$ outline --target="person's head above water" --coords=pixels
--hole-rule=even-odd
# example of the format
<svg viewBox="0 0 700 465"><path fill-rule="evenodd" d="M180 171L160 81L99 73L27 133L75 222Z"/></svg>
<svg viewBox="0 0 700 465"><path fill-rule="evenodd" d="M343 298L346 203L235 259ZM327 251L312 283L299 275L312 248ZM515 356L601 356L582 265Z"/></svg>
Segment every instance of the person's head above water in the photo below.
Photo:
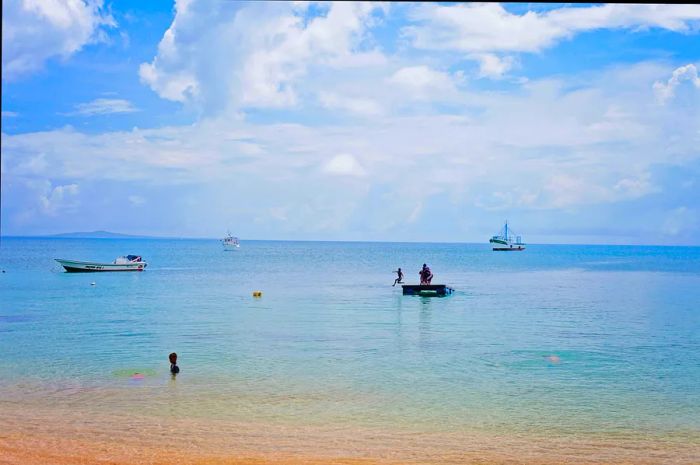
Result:
<svg viewBox="0 0 700 465"><path fill-rule="evenodd" d="M180 370L178 366L177 365L177 355L174 351L173 353L169 354L169 359L171 364L170 371L173 375L177 374Z"/></svg>

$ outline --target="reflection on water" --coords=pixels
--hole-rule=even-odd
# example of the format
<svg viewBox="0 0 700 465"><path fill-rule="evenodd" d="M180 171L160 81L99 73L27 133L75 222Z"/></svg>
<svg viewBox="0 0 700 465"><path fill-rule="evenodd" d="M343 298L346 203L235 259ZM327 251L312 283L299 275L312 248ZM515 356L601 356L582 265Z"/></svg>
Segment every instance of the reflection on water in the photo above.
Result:
<svg viewBox="0 0 700 465"><path fill-rule="evenodd" d="M431 350L430 346L431 342L431 329L430 325L431 313L431 304L434 298L428 297L418 297L419 301L419 322L418 327L420 338L420 347L426 350Z"/></svg>

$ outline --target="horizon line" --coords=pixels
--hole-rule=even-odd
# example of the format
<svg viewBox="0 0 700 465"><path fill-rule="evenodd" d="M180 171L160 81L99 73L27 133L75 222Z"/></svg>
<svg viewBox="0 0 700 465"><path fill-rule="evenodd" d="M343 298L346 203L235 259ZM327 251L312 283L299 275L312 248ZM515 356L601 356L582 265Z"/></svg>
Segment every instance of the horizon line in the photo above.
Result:
<svg viewBox="0 0 700 465"><path fill-rule="evenodd" d="M120 237L71 237L63 235L68 233L60 233L58 234L32 235L4 235L0 234L0 239L7 238L63 239L117 240L136 240L141 239L164 240L222 240L216 237L188 236L161 236L135 235L124 234ZM311 239L245 239L238 237L242 241L277 242L318 242L341 243L380 243L403 244L457 244L480 245L487 245L488 242L433 241L416 241L356 240ZM695 245L679 244L659 244L639 243L627 244L593 243L526 243L527 246L607 246L632 247L644 246L645 247L684 247L695 248L700 247L700 244Z"/></svg>

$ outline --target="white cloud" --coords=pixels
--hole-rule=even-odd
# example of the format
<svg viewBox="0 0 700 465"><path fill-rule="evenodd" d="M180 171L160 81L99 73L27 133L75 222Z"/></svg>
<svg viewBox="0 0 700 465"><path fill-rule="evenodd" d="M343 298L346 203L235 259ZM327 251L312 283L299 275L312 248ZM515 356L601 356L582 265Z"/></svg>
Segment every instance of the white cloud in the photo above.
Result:
<svg viewBox="0 0 700 465"><path fill-rule="evenodd" d="M77 0L15 0L3 3L2 32L3 49L2 66L4 79L12 80L41 68L46 60L55 56L65 59L79 50L85 45L100 40L102 27L116 27L114 19L104 11L102 0L87 1Z"/></svg>
<svg viewBox="0 0 700 465"><path fill-rule="evenodd" d="M616 183L613 188L615 192L621 194L626 198L637 198L642 197L653 192L658 192L658 188L652 184L650 175L648 172L644 172L635 177L625 177Z"/></svg>
<svg viewBox="0 0 700 465"><path fill-rule="evenodd" d="M579 33L600 29L630 29L661 28L681 33L693 32L700 20L700 5L629 5L613 4L579 7L556 8L541 13L530 11L523 14L510 13L502 5L494 3L476 3L445 6L436 4L421 4L413 9L410 16L414 23L403 28L404 35L410 39L415 48L429 50L442 50L465 53L467 57L480 62L480 77L500 78L513 67L513 57L499 58L495 53L539 52Z"/></svg>
<svg viewBox="0 0 700 465"><path fill-rule="evenodd" d="M195 203L201 206L192 218L223 211L231 198L251 198L249 220L264 229L288 232L351 231L351 227L385 231L402 225L418 228L434 214L436 198L451 211L469 208L486 211L566 209L642 198L660 187L651 175L655 166L672 163L682 167L698 158L699 135L696 120L687 116L696 110L671 103L655 110L651 85L674 70L656 63L642 63L564 78L531 80L513 92L473 93L465 86L455 86L450 75L425 67L394 74L400 81L389 83L408 96L407 89L430 89L436 72L440 82L452 88L450 95L461 113L447 115L436 112L392 112L393 94L382 100L388 84L379 79L370 98L385 108L381 118L359 119L340 125L330 120L303 124L254 122L226 115L207 117L192 125L89 134L68 127L50 131L2 136L3 180L23 178L71 180L88 193L88 185L132 182L121 197L126 203L134 185L145 181L156 190L168 185L179 190L207 190ZM320 87L338 99L367 95L344 83L334 91ZM154 197L142 209L163 207Z"/></svg>
<svg viewBox="0 0 700 465"><path fill-rule="evenodd" d="M305 18L307 4L273 3L253 3L237 4L210 0L195 0L190 2L177 2L175 19L159 44L158 53L151 63L143 63L140 68L141 79L163 98L200 105L208 110L215 111L227 107L286 107L296 105L299 98L296 87L298 81L306 76L310 67L319 65L338 68L383 64L385 60L379 51L363 46L365 31L374 25L373 15L385 7L370 3L330 3L321 8L328 8L323 14L310 19Z"/></svg>
<svg viewBox="0 0 700 465"><path fill-rule="evenodd" d="M11 118L17 117L18 115L18 113L17 112L9 111L2 111L1 114L2 117Z"/></svg>
<svg viewBox="0 0 700 465"><path fill-rule="evenodd" d="M74 205L73 203L75 196L79 193L79 188L77 184L69 184L67 185L60 185L53 188L45 195L40 197L41 206L46 213L50 215L55 215L60 212L60 210Z"/></svg>
<svg viewBox="0 0 700 465"><path fill-rule="evenodd" d="M349 154L339 154L334 157L323 166L323 171L332 175L347 176L357 176L361 177L366 175L367 173L355 157Z"/></svg>
<svg viewBox="0 0 700 465"><path fill-rule="evenodd" d="M405 99L434 97L452 94L456 93L455 80L461 79L461 75L454 78L449 74L444 72L434 70L424 65L404 67L396 71L392 76L387 79L388 82L403 88L406 93L402 94Z"/></svg>
<svg viewBox="0 0 700 465"><path fill-rule="evenodd" d="M330 92L323 91L319 93L319 100L324 107L330 109L338 109L359 115L366 116L374 116L382 113L382 107L375 101L368 98L345 96Z"/></svg>
<svg viewBox="0 0 700 465"><path fill-rule="evenodd" d="M388 61L384 54L377 49L366 52L362 52L346 53L329 58L327 62L328 66L338 69L363 68L376 67L386 65Z"/></svg>
<svg viewBox="0 0 700 465"><path fill-rule="evenodd" d="M16 184L20 184L26 195L22 208L14 208L13 222L19 225L26 225L47 218L54 222L56 217L75 212L80 204L78 197L80 190L76 183L57 185L46 179L28 178L16 178Z"/></svg>
<svg viewBox="0 0 700 465"><path fill-rule="evenodd" d="M578 176L574 174L554 174L544 186L536 206L540 208L566 208L576 206L618 202L624 200L636 199L660 190L651 183L649 172L645 172L636 177L625 177L611 185L597 181L593 176ZM620 176L625 174L618 172L614 174ZM606 177L611 176L606 173Z"/></svg>
<svg viewBox="0 0 700 465"><path fill-rule="evenodd" d="M137 206L143 205L146 201L143 197L136 195L131 195L127 198L132 205Z"/></svg>
<svg viewBox="0 0 700 465"><path fill-rule="evenodd" d="M447 6L436 4L424 4L415 8L410 16L420 25L407 26L404 31L418 48L470 52L537 52L577 33L596 29L657 27L679 32L689 32L692 23L700 20L700 5L619 5L613 4L585 7L565 7L538 13L531 11L521 15L510 13L499 4L476 3Z"/></svg>
<svg viewBox="0 0 700 465"><path fill-rule="evenodd" d="M77 196L79 192L79 186L76 184L70 184L53 186L49 181L29 181L29 187L34 189L37 193L36 199L39 212L45 215L52 216L56 216L66 210L77 206Z"/></svg>
<svg viewBox="0 0 700 465"><path fill-rule="evenodd" d="M496 79L502 78L506 73L512 69L515 63L515 59L511 56L499 57L496 54L485 53L481 54L474 54L469 56L478 61L480 66L479 77L488 77Z"/></svg>
<svg viewBox="0 0 700 465"><path fill-rule="evenodd" d="M76 110L72 115L88 116L121 113L128 113L138 111L129 101L122 99L113 99L99 98L87 103L82 103L75 106Z"/></svg>
<svg viewBox="0 0 700 465"><path fill-rule="evenodd" d="M665 84L660 81L656 81L653 86L653 89L659 103L664 104L674 97L676 88L684 81L688 81L700 90L700 80L696 66L693 64L687 64L687 65L679 67L673 71L672 75Z"/></svg>
<svg viewBox="0 0 700 465"><path fill-rule="evenodd" d="M474 205L487 211L503 211L515 209L532 208L554 208L553 204L543 202L543 198L537 186L536 191L515 187L508 191L497 191L477 194L474 201Z"/></svg>

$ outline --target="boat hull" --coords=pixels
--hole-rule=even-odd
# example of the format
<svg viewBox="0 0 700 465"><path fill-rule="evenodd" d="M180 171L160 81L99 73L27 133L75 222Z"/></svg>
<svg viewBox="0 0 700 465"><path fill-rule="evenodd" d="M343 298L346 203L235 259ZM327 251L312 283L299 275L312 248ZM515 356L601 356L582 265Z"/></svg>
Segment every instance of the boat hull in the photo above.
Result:
<svg viewBox="0 0 700 465"><path fill-rule="evenodd" d="M513 246L511 247L493 247L492 250L495 251L521 251L525 250L525 246Z"/></svg>
<svg viewBox="0 0 700 465"><path fill-rule="evenodd" d="M66 272L77 273L100 272L144 271L148 263L142 262L137 262L122 264L107 263L87 262L59 259L54 259L65 268Z"/></svg>

